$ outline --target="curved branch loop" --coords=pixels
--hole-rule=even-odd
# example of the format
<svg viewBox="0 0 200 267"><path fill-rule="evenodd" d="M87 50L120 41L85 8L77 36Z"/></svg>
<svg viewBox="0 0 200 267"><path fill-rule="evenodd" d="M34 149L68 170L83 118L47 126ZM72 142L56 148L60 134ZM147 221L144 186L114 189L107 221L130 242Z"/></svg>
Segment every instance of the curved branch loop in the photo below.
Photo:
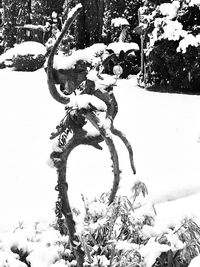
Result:
<svg viewBox="0 0 200 267"><path fill-rule="evenodd" d="M85 115L85 116L93 125L100 133L108 147L111 155L111 159L113 163L113 169L114 177L113 186L111 190L111 193L109 197L109 206L114 200L119 186L120 178L120 173L118 156L114 143L108 131L101 123L99 119L94 113L90 112L86 112Z"/></svg>
<svg viewBox="0 0 200 267"><path fill-rule="evenodd" d="M73 22L76 18L80 12L82 8L82 4L78 4L70 13L65 23L62 31L60 35L56 41L50 53L47 63L47 81L50 93L55 100L62 104L66 104L69 102L69 98L66 97L62 95L58 92L54 82L53 75L53 62L55 53L58 47L64 36L69 29Z"/></svg>

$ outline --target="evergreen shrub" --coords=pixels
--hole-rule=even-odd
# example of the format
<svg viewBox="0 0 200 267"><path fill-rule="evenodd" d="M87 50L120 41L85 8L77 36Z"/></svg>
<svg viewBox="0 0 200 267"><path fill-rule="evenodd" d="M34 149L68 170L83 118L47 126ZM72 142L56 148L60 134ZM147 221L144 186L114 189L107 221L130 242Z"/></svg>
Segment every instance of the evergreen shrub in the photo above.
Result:
<svg viewBox="0 0 200 267"><path fill-rule="evenodd" d="M31 41L27 41L19 44L16 44L13 48L9 49L3 53L0 57L0 66L1 68L6 67L13 67L15 71L16 70L21 71L34 71L42 67L45 61L46 51L46 47L40 43Z"/></svg>
<svg viewBox="0 0 200 267"><path fill-rule="evenodd" d="M147 83L157 86L162 86L167 90L174 92L195 93L200 93L200 5L196 2L192 0L187 1L183 0L184 1L171 1L171 3L164 3L157 6L154 4L149 8L144 7L142 11L143 21L146 28L146 32L145 41L146 45L145 54L146 59Z"/></svg>
<svg viewBox="0 0 200 267"><path fill-rule="evenodd" d="M43 67L45 60L45 56L43 55L31 55L27 54L29 55L17 55L13 57L13 66L15 70L20 71L34 71Z"/></svg>

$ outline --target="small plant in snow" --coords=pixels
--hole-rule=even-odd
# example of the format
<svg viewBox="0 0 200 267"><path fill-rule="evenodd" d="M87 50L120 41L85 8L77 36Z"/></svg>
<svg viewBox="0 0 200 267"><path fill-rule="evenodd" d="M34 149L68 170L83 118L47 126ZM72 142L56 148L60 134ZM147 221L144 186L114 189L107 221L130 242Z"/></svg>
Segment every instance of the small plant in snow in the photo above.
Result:
<svg viewBox="0 0 200 267"><path fill-rule="evenodd" d="M192 259L200 255L200 228L192 219L186 218L182 223L163 229L158 229L155 223L156 213L154 206L144 199L140 201L140 206L136 201L138 196L143 196L144 191L137 188L141 188L141 182L134 186L137 190L131 193L129 197L123 196L117 196L111 205L107 204L109 193L102 194L99 199L95 199L90 202L83 197L85 207L85 211L81 212L73 210L73 215L76 222L76 231L84 251L84 266L96 267L101 266L110 267L164 267L168 266L179 267L188 267ZM56 221L51 224L40 222L33 224L20 223L13 232L0 234L0 266L13 267L36 267L40 266L47 267L52 267L77 266L76 256L70 242L69 232L61 235L57 227Z"/></svg>

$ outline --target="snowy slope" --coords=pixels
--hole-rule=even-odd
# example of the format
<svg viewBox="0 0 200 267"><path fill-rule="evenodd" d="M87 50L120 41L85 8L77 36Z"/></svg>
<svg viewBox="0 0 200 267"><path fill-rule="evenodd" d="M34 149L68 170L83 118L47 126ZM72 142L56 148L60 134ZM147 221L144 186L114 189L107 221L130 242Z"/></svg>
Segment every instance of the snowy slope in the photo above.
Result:
<svg viewBox="0 0 200 267"><path fill-rule="evenodd" d="M59 121L63 111L58 104L52 100L46 88L45 73L42 71L32 73L14 72L7 70L1 70L0 109L1 132L0 145L1 149L0 153L1 171L0 201L1 219L0 225L6 226L13 221L20 220L24 217L27 219L39 216L46 217L49 213L50 208L53 204L55 177L55 173L48 167L46 163L50 146L49 135L55 122Z"/></svg>
<svg viewBox="0 0 200 267"><path fill-rule="evenodd" d="M200 97L183 95L153 93L137 87L135 76L132 80L118 80L118 85L114 90L119 103L119 112L115 123L116 127L124 131L133 145L135 162L137 170L137 175L133 176L129 165L127 152L119 140L114 138L120 155L120 166L122 170L120 190L125 195L136 179L145 180L149 190L149 197L153 202L157 203L158 223L165 222L166 224L186 214L197 216L200 212L197 204L200 199L200 166L199 162L200 154ZM53 216L54 203L56 196L54 189L56 182L56 175L55 170L50 168L47 164L48 157L51 151L52 143L49 139L50 134L64 115L64 107L53 100L48 92L45 73L42 69L33 73L15 72L8 70L1 70L0 108L1 132L0 170L1 176L0 199L0 208L1 214L0 229L4 229L20 220L35 220L40 219L47 220ZM110 189L112 182L112 173L110 167L111 163L108 151L105 144L103 152L90 147L81 146L75 149L69 158L68 177L71 203L80 207L80 193L93 197Z"/></svg>

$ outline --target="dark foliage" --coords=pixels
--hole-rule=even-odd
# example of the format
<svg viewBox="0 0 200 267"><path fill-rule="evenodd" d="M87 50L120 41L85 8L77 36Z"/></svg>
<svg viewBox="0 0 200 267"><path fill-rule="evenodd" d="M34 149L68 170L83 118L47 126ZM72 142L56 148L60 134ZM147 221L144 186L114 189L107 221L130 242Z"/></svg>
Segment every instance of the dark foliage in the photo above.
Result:
<svg viewBox="0 0 200 267"><path fill-rule="evenodd" d="M18 71L34 71L40 68L42 68L45 61L45 57L42 55L34 56L30 55L26 55L22 56L23 55L18 55L13 58L13 67Z"/></svg>
<svg viewBox="0 0 200 267"><path fill-rule="evenodd" d="M114 66L118 65L121 66L121 67L123 71L121 75L120 74L120 78L126 78L130 75L133 74L137 74L139 71L139 66L138 68L139 63L138 61L137 50L134 56L133 54L132 54L128 52L120 51L119 55L114 55L104 66L104 72L108 74L113 75L113 70ZM113 52L112 50L108 51L112 54Z"/></svg>
<svg viewBox="0 0 200 267"><path fill-rule="evenodd" d="M112 0L110 1L106 1L105 8L104 18L103 41L107 44L118 41L122 30L121 26L115 28L112 24L112 19L119 18L124 18L129 22L129 26L126 32L126 36L124 40L126 42L136 42L140 47L140 36L136 33L134 29L139 24L138 17L138 10L142 5L143 0L130 0L132 1L124 0ZM118 64L123 68L123 73L121 78L126 78L130 74L134 74L138 73L140 62L140 53L136 52L136 56L129 55L123 58L118 60ZM109 62L109 73L112 74L112 68L116 62Z"/></svg>
<svg viewBox="0 0 200 267"><path fill-rule="evenodd" d="M147 83L151 84L150 88L156 90L194 94L200 94L200 46L193 46L189 45L185 51L177 51L179 44L183 37L180 37L180 39L176 41L166 39L162 39L155 42L153 48L150 52L146 59ZM192 6L183 5L179 10L177 16L176 20L183 25L183 29L194 36L200 33L200 9L196 5ZM154 30L153 23L149 23L147 31L150 33ZM157 16L162 17L159 13ZM145 41L148 43L148 40Z"/></svg>
<svg viewBox="0 0 200 267"><path fill-rule="evenodd" d="M46 0L47 2L47 13L46 11L47 15L49 15L50 16L54 10L57 14L62 14L63 10L63 7L65 0Z"/></svg>

